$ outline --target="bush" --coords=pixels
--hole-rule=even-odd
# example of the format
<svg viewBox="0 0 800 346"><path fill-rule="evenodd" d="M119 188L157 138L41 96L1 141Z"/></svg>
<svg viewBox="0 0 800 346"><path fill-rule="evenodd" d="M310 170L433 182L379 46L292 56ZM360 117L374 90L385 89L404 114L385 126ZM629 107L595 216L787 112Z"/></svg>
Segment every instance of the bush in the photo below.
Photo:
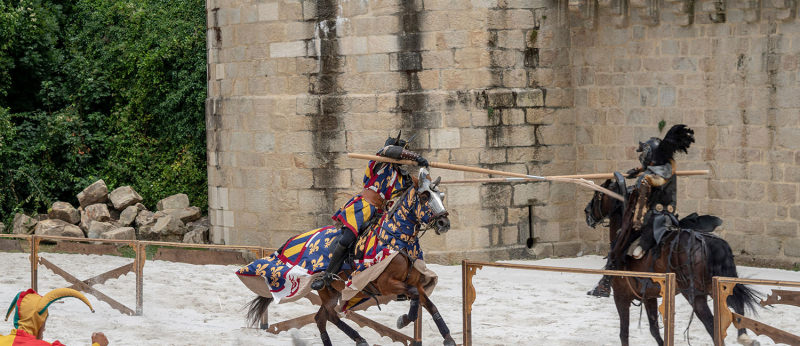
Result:
<svg viewBox="0 0 800 346"><path fill-rule="evenodd" d="M76 194L96 179L104 179L110 188L129 184L140 193L149 207L167 195L182 192L188 194L193 204L205 209L207 204L204 103L206 92L205 2L197 0L92 0L70 1L0 0L0 185L0 220L9 220L16 211L45 212L50 203L60 200L76 203Z"/></svg>

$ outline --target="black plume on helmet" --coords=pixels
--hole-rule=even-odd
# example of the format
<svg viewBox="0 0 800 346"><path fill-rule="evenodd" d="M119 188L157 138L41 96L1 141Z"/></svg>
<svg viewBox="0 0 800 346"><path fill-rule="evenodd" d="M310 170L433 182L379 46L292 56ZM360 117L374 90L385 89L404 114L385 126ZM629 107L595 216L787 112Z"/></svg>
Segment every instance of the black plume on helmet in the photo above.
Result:
<svg viewBox="0 0 800 346"><path fill-rule="evenodd" d="M683 124L673 125L662 140L654 137L646 142L642 143L637 151L644 153L640 156L640 160L644 166L655 165L661 165L665 164L671 160L676 152L681 151L686 153L691 144L695 142L694 135L694 131Z"/></svg>

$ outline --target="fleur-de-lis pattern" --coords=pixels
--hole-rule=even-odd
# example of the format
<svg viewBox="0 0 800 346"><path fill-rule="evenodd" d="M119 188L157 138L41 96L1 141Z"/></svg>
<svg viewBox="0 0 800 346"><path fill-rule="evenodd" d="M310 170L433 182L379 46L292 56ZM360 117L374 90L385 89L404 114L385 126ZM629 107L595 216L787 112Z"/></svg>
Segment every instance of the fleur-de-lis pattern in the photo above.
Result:
<svg viewBox="0 0 800 346"><path fill-rule="evenodd" d="M290 239L276 252L262 259L257 260L240 269L237 274L247 276L263 276L274 296L287 296L290 284L287 275L291 275L293 282L298 282L297 278L314 274L323 271L329 265L333 250L337 244L337 240L342 230L333 226L328 226L296 236ZM356 275L395 252L404 251L413 258L422 259L423 253L420 247L417 233L421 227L420 222L427 223L431 217L430 209L418 199L413 186L405 199L396 202L401 204L392 215L385 215L368 230L364 231L355 246L355 269L345 260L342 270L354 269L352 275Z"/></svg>
<svg viewBox="0 0 800 346"><path fill-rule="evenodd" d="M317 270L323 266L324 264L325 266L324 260L324 256L322 255L320 255L318 259L312 260L312 266L313 270Z"/></svg>
<svg viewBox="0 0 800 346"><path fill-rule="evenodd" d="M308 247L308 254L311 255L313 254L320 249L319 247L320 239L318 239L314 242L309 244Z"/></svg>

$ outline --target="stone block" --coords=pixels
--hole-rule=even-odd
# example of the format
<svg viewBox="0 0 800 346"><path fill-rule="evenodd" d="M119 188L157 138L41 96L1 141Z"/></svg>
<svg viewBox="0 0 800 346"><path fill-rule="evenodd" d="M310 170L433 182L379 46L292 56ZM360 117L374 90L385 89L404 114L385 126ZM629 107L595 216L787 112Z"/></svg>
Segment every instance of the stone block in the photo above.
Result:
<svg viewBox="0 0 800 346"><path fill-rule="evenodd" d="M132 224L136 218L139 212L139 208L135 206L129 206L123 210L120 215L118 222L121 226L128 226Z"/></svg>
<svg viewBox="0 0 800 346"><path fill-rule="evenodd" d="M553 255L556 257L573 257L577 256L582 253L583 249L583 242L558 242L553 244Z"/></svg>
<svg viewBox="0 0 800 346"><path fill-rule="evenodd" d="M80 214L70 203L64 202L54 202L48 213L48 218L53 219L59 219L67 222L71 224L76 224L80 222Z"/></svg>
<svg viewBox="0 0 800 346"><path fill-rule="evenodd" d="M480 187L476 185L475 186L465 185L453 185L446 188L446 196L447 204L453 206L472 205L476 205L480 203L481 196L480 191Z"/></svg>
<svg viewBox="0 0 800 346"><path fill-rule="evenodd" d="M461 141L459 129L453 128L447 128L445 129L431 129L430 134L430 144L432 149L440 149L457 148L461 145Z"/></svg>
<svg viewBox="0 0 800 346"><path fill-rule="evenodd" d="M515 104L515 97L513 91L509 89L490 89L485 92L486 102L488 107L498 108L502 108L513 107Z"/></svg>
<svg viewBox="0 0 800 346"><path fill-rule="evenodd" d="M783 242L784 255L790 257L796 257L794 258L800 257L800 239L785 239ZM774 254L774 248L772 253Z"/></svg>
<svg viewBox="0 0 800 346"><path fill-rule="evenodd" d="M709 198L714 199L735 199L737 194L736 185L728 182L711 180L713 181L709 181Z"/></svg>
<svg viewBox="0 0 800 346"><path fill-rule="evenodd" d="M172 241L180 242L183 238L183 236L186 232L186 228L183 222L182 222L177 218L170 215L166 215L156 220L156 223L148 230L150 231L143 234L140 229L140 236L147 240Z"/></svg>
<svg viewBox="0 0 800 346"><path fill-rule="evenodd" d="M779 239L771 237L752 237L748 242L746 247L749 254L757 256L774 256L778 252L781 247L781 243Z"/></svg>
<svg viewBox="0 0 800 346"><path fill-rule="evenodd" d="M545 258L554 257L554 248L553 243L536 242L538 243L534 243L533 247L526 251L533 256L538 259Z"/></svg>
<svg viewBox="0 0 800 346"><path fill-rule="evenodd" d="M167 209L181 209L190 207L188 196L182 193L169 196L157 202L157 211L163 211Z"/></svg>
<svg viewBox="0 0 800 346"><path fill-rule="evenodd" d="M72 237L85 238L83 231L77 226L68 223L62 220L53 219L39 221L36 225L34 234L42 236L55 236Z"/></svg>
<svg viewBox="0 0 800 346"><path fill-rule="evenodd" d="M209 243L209 227L201 227L193 229L185 234L183 239L183 243L204 244Z"/></svg>
<svg viewBox="0 0 800 346"><path fill-rule="evenodd" d="M123 210L129 206L134 205L143 201L143 198L134 190L129 186L122 186L112 191L108 196L112 203L115 209L119 210Z"/></svg>
<svg viewBox="0 0 800 346"><path fill-rule="evenodd" d="M399 52L392 55L393 59L392 63L390 67L392 70L403 71L418 71L422 70L422 57L420 52Z"/></svg>
<svg viewBox="0 0 800 346"><path fill-rule="evenodd" d="M101 238L101 235L118 227L109 222L101 222L92 222L89 228L87 233L87 237L95 239L97 238Z"/></svg>
<svg viewBox="0 0 800 346"><path fill-rule="evenodd" d="M517 184L513 185L513 205L518 206L524 206L538 204L548 201L548 197L550 194L550 187L548 183L544 183L532 182L534 183Z"/></svg>
<svg viewBox="0 0 800 346"><path fill-rule="evenodd" d="M366 72L376 72L387 71L389 68L389 56L385 54L375 54L371 55L358 56L356 59L356 68L357 72L361 73Z"/></svg>
<svg viewBox="0 0 800 346"><path fill-rule="evenodd" d="M768 196L770 201L773 202L785 205L790 205L795 203L797 199L797 184L781 184L773 183L768 185Z"/></svg>
<svg viewBox="0 0 800 346"><path fill-rule="evenodd" d="M344 37L339 40L339 50L340 54L345 55L360 55L367 54L369 50L368 45L367 37Z"/></svg>
<svg viewBox="0 0 800 346"><path fill-rule="evenodd" d="M193 206L191 207L175 209L165 209L154 214L154 217L158 219L159 218L165 215L170 215L176 218L185 223L192 222L198 220L202 217L202 210L198 207Z"/></svg>
<svg viewBox="0 0 800 346"><path fill-rule="evenodd" d="M766 235L775 237L780 238L787 238L792 239L797 238L798 232L798 223L790 221L773 221L769 222L766 228ZM760 216L766 216L765 214Z"/></svg>
<svg viewBox="0 0 800 346"><path fill-rule="evenodd" d="M135 240L136 238L135 229L132 227L120 227L104 233L100 235L100 239L107 239L128 240Z"/></svg>
<svg viewBox="0 0 800 346"><path fill-rule="evenodd" d="M373 54L388 53L395 52L399 51L399 43L396 35L374 35L372 36L367 36L367 48L369 53Z"/></svg>
<svg viewBox="0 0 800 346"><path fill-rule="evenodd" d="M294 57L306 56L306 43L303 41L293 41L291 42L282 42L270 43L269 48L271 58Z"/></svg>
<svg viewBox="0 0 800 346"><path fill-rule="evenodd" d="M85 208L85 215L88 220L93 221L98 221L103 222L110 221L111 217L110 213L106 204L100 203L90 205Z"/></svg>
<svg viewBox="0 0 800 346"><path fill-rule="evenodd" d="M30 234L34 232L35 227L38 222L37 220L26 215L21 213L16 213L13 221L12 228L12 232L15 234Z"/></svg>
<svg viewBox="0 0 800 346"><path fill-rule="evenodd" d="M460 128L460 148L482 148L486 146L486 130L479 128Z"/></svg>
<svg viewBox="0 0 800 346"><path fill-rule="evenodd" d="M270 21L274 21L278 20L279 16L279 12L278 3L261 3L257 5L258 19L263 22ZM305 1L303 5L305 6L306 3L311 3L311 1Z"/></svg>
<svg viewBox="0 0 800 346"><path fill-rule="evenodd" d="M511 186L505 185L494 184L490 185L485 185L481 187L481 206L485 208L498 207L510 206L511 202L511 194L512 190Z"/></svg>
<svg viewBox="0 0 800 346"><path fill-rule="evenodd" d="M529 89L525 90L516 90L516 105L519 107L544 107L544 98L543 93L541 89Z"/></svg>
<svg viewBox="0 0 800 346"><path fill-rule="evenodd" d="M77 196L81 207L85 207L92 204L99 203L103 203L107 201L108 195L108 188L103 180L98 180L86 188L81 192Z"/></svg>

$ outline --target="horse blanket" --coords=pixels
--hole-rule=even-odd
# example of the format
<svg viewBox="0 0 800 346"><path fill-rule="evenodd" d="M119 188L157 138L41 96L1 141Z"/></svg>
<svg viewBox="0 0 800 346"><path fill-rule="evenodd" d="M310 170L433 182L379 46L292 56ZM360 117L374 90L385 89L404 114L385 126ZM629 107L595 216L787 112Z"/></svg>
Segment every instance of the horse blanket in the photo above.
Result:
<svg viewBox="0 0 800 346"><path fill-rule="evenodd" d="M291 238L274 253L264 258L256 260L238 270L237 275L243 283L255 293L265 297L273 297L277 303L291 302L302 298L311 291L310 284L317 275L321 275L329 264L341 230L333 226L328 226L304 233ZM365 308L374 303L367 303L366 299L350 300L359 292L382 273L393 257L403 252L415 260L414 265L426 278L425 291L431 293L437 281L436 274L426 268L422 257L422 253L416 240L404 234L393 233L391 226L381 223L376 224L368 233L361 236L356 244L352 263L346 259L341 270L352 270L350 277L346 278L340 310L349 310L358 306ZM379 302L390 301L396 297L380 297Z"/></svg>

